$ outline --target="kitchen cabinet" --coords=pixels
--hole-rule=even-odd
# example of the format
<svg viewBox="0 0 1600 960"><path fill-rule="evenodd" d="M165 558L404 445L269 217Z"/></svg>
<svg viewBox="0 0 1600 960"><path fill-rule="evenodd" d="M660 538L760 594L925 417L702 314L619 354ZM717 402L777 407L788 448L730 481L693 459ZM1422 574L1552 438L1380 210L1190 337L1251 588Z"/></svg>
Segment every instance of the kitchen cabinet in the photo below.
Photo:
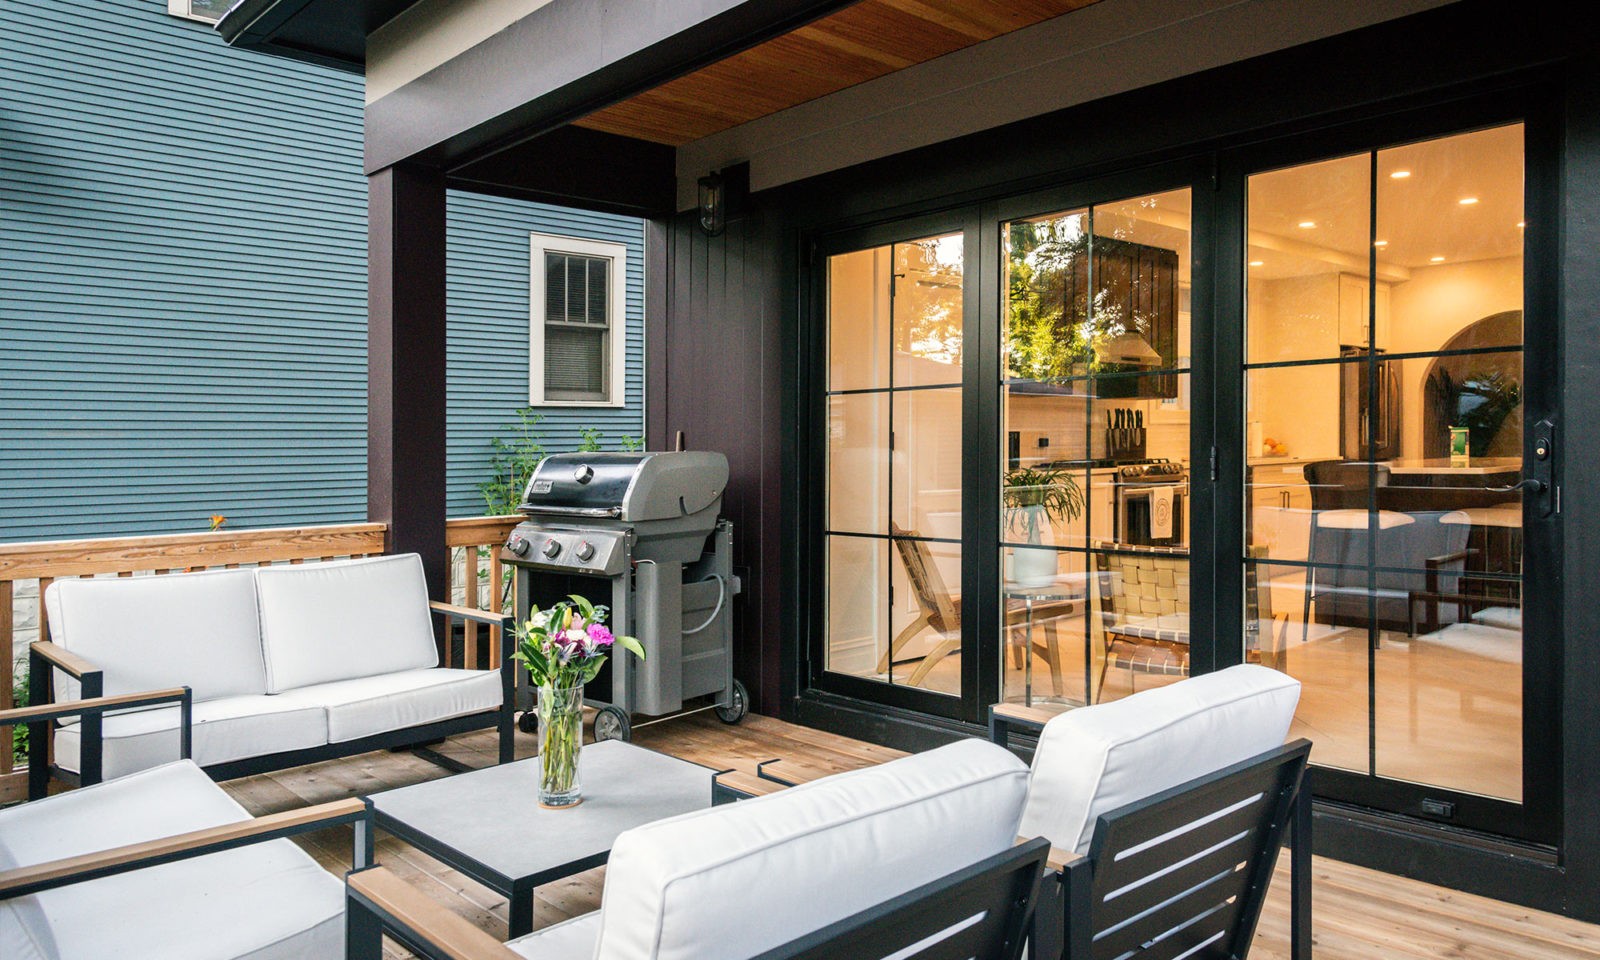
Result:
<svg viewBox="0 0 1600 960"><path fill-rule="evenodd" d="M1382 351L1389 348L1391 318L1390 303L1391 283L1378 281L1375 296L1369 298L1369 283L1365 277L1340 273L1338 290L1339 342L1341 346L1362 347L1374 346ZM1368 344L1369 324L1369 312L1375 299L1376 309L1375 338L1376 344Z"/></svg>

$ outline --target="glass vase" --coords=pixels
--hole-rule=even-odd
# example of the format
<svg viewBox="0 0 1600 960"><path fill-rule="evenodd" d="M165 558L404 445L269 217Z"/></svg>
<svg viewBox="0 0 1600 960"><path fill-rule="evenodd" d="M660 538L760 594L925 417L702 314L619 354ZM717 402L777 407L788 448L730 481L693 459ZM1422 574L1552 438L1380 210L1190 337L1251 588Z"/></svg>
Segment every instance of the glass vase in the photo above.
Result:
<svg viewBox="0 0 1600 960"><path fill-rule="evenodd" d="M582 745L582 722L583 684L540 685L538 689L537 711L540 743L539 753L540 765L539 803L546 808L563 808L577 805L582 799L579 777L579 756Z"/></svg>

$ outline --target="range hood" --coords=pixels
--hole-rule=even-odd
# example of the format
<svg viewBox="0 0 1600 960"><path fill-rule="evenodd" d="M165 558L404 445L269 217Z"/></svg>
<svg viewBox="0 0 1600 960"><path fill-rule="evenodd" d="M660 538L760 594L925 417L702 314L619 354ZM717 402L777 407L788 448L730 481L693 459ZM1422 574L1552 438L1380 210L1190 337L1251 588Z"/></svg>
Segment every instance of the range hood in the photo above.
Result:
<svg viewBox="0 0 1600 960"><path fill-rule="evenodd" d="M1145 338L1136 332L1128 331L1095 346L1096 360L1103 364L1114 364L1147 368L1161 368L1164 364L1164 360Z"/></svg>

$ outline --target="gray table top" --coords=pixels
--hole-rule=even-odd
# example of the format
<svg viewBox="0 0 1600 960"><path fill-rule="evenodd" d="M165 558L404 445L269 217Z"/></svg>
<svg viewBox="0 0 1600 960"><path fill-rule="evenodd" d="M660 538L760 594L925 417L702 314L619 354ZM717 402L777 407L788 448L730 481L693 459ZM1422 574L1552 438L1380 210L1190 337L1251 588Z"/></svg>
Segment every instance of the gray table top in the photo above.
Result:
<svg viewBox="0 0 1600 960"><path fill-rule="evenodd" d="M492 767L374 794L369 796L386 829L397 825L474 862L512 881L564 874L573 865L603 862L618 835L630 828L711 806L712 769L616 740L585 745L579 757L579 775L584 801L576 807L559 810L544 809L537 802L539 767L537 757Z"/></svg>

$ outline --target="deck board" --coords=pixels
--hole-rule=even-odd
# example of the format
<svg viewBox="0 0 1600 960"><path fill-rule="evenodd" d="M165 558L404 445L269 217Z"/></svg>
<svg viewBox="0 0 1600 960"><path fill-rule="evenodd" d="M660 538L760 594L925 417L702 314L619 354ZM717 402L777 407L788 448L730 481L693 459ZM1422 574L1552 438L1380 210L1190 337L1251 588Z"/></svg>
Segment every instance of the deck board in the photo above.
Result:
<svg viewBox="0 0 1600 960"><path fill-rule="evenodd" d="M1600 960L1600 927L1319 857L1315 859L1314 932L1317 960L1408 960L1516 958L1520 960ZM898 751L755 715L732 728L703 713L637 728L634 742L718 769L737 768L754 774L757 763L779 757L818 770L845 770L893 759ZM253 813L263 814L436 778L445 771L406 752L379 752L228 782L228 791ZM376 858L437 901L497 936L504 936L508 918L505 900L410 846L380 834ZM538 889L534 920L539 927L598 908L604 872L602 867ZM1257 960L1286 960L1288 953L1287 861L1283 858L1250 955ZM350 844L348 827L296 839L326 867L340 873L348 866ZM457 737L435 749L467 762L488 763L495 757L492 731ZM516 754L520 759L536 753L534 737L518 733ZM509 816L513 812L485 810L485 816ZM404 952L390 949L386 957L405 957Z"/></svg>

